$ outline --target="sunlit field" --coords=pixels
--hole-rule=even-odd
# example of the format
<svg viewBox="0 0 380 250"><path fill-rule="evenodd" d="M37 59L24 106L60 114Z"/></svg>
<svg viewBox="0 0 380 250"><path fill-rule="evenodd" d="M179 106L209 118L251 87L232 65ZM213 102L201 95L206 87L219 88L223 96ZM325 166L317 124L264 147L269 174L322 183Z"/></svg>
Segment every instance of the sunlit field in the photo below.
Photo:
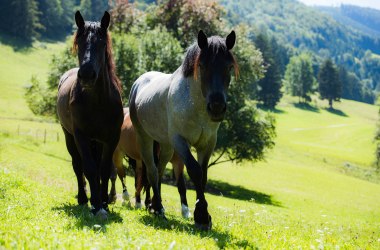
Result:
<svg viewBox="0 0 380 250"><path fill-rule="evenodd" d="M277 135L275 148L267 152L266 160L262 162L225 163L211 167L209 171L209 189L213 191L205 194L213 220L213 229L208 232L199 232L194 228L192 219L186 220L181 217L179 196L176 187L163 184L162 195L168 221L156 217L143 210L137 210L132 207L122 203L121 196L112 207L108 221L100 221L90 215L89 208L77 206L75 197L77 190L75 177L60 127L56 122L34 116L28 108L23 98L23 87L34 73L40 79L46 79L50 56L63 48L63 44L39 44L27 51L15 52L9 47L0 44L0 163L0 246L10 249L69 248L73 249L88 248L106 249L110 248L177 249L251 248L280 249L284 248L371 249L380 249L380 179L372 168L375 146L372 140L378 116L378 107L346 100L334 104L335 111L326 110L327 102L314 101L309 105L298 105L298 99L284 97L275 111ZM189 205L193 212L196 193L191 189L188 193ZM133 177L127 177L127 186L130 193L134 193ZM117 191L121 194L121 184L117 182Z"/></svg>

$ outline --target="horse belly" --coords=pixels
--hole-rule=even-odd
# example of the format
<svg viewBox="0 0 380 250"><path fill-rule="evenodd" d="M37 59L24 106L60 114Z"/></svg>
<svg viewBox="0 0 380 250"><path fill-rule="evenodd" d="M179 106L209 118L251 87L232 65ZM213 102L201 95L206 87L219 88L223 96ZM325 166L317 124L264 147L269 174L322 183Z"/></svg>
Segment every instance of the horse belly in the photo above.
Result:
<svg viewBox="0 0 380 250"><path fill-rule="evenodd" d="M168 132L166 112L162 112L166 110L164 106L158 105L145 105L142 107L137 109L137 114L139 118L139 121L145 132L153 139L161 143L168 143Z"/></svg>

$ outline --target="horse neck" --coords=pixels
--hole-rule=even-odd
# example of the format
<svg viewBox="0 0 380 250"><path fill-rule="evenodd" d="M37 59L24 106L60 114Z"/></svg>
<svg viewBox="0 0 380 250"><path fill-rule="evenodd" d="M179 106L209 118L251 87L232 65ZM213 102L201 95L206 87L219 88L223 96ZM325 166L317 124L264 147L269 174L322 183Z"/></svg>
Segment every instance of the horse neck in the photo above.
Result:
<svg viewBox="0 0 380 250"><path fill-rule="evenodd" d="M112 83L110 79L110 73L109 73L107 65L106 64L101 67L98 78L96 82L96 91L98 94L99 101L100 100L109 99L111 94Z"/></svg>

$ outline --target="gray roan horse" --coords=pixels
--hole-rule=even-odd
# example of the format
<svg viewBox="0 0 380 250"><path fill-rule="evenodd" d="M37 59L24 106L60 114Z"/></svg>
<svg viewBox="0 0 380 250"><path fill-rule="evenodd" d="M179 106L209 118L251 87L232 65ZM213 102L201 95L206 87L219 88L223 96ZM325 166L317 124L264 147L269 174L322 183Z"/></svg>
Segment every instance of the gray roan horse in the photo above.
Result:
<svg viewBox="0 0 380 250"><path fill-rule="evenodd" d="M115 68L111 51L111 41L107 30L111 19L109 13L105 12L100 22L85 22L78 10L75 15L75 20L78 28L74 40L74 47L77 51L80 67L72 69L63 74L60 80L58 90L57 111L65 136L67 148L72 158L72 165L78 181L78 204L87 204L88 200L85 190L85 182L83 173L89 182L91 194L92 213L103 219L107 218L108 184L111 172L113 168L112 155L119 139L121 126L123 119L123 110L121 98L121 89L120 82L115 74Z"/></svg>
<svg viewBox="0 0 380 250"><path fill-rule="evenodd" d="M235 42L236 36L233 30L226 39L216 36L207 38L203 31L199 31L197 41L188 50L181 66L172 74L166 74L158 72L148 72L139 77L133 85L130 95L130 112L132 122L137 132L137 138L141 149L142 157L147 169L148 178L153 190L152 208L156 214L164 216L164 211L161 200L160 187L160 180L166 165L173 155L173 149L177 152L185 164L190 177L195 186L197 198L194 214L195 226L201 229L211 229L212 224L211 217L208 212L204 191L207 180L207 172L208 162L215 146L217 137L217 131L220 123L223 119L226 111L226 96L231 77L231 70L235 68L235 77L238 72L237 65L231 52ZM154 161L153 146L154 140L160 144L160 154L157 169ZM197 162L189 150L191 146L195 147L198 158Z"/></svg>

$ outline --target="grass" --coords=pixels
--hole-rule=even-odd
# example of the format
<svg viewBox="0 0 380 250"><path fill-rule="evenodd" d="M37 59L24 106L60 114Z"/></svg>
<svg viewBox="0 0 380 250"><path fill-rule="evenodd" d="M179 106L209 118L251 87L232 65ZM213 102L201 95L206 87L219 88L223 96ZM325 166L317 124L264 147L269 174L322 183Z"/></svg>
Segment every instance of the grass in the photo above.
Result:
<svg viewBox="0 0 380 250"><path fill-rule="evenodd" d="M326 102L316 101L310 106L298 105L296 99L285 96L275 112L278 135L275 148L267 153L266 162L234 164L227 163L210 167L209 179L210 193L206 194L210 213L213 217L213 229L209 232L200 232L194 229L192 220L181 219L178 193L175 187L163 184L162 190L168 221L153 217L144 210L136 210L122 204L120 200L111 206L111 215L107 221L102 222L90 216L88 207L77 207L75 196L77 187L69 156L65 147L59 124L44 122L41 118L33 116L24 103L22 87L33 73L41 79L45 79L50 55L63 47L58 44L46 44L27 51L15 51L4 45L0 45L0 53L6 55L0 61L0 246L9 249L34 249L47 248L90 249L127 248L184 249L245 248L284 249L305 248L380 249L380 179L372 168L375 146L372 142L379 107L345 100L333 105L337 111L326 110ZM194 209L195 193L190 189L188 196L190 208ZM132 177L127 177L127 185L131 194L134 190ZM121 193L121 184L117 182L117 191ZM43 135L46 129L46 143Z"/></svg>

